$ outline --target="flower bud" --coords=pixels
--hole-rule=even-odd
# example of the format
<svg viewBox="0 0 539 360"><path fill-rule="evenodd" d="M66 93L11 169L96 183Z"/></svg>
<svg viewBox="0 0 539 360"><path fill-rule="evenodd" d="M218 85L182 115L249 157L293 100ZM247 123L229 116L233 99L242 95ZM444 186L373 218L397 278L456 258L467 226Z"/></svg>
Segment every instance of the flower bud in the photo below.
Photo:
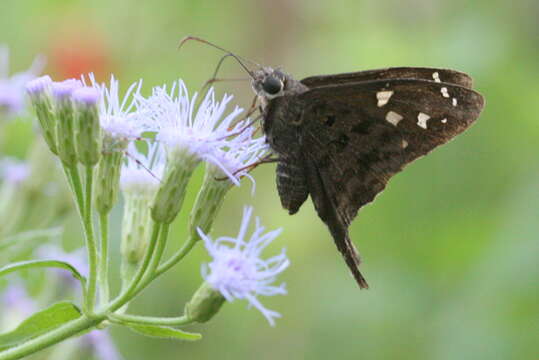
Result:
<svg viewBox="0 0 539 360"><path fill-rule="evenodd" d="M231 189L234 184L227 178L223 178L223 172L213 164L207 162L206 167L206 171L202 186L198 194L189 218L190 238L197 241L201 239L197 230L197 227L206 234L210 233L212 228L213 223L221 207L227 192Z"/></svg>
<svg viewBox="0 0 539 360"><path fill-rule="evenodd" d="M157 185L154 192L149 190L138 192L126 191L122 185L124 200L124 213L122 221L121 253L122 255L122 280L127 284L131 279L139 264L143 259L151 234L152 227L151 224L151 215L150 204L154 197L157 190Z"/></svg>
<svg viewBox="0 0 539 360"><path fill-rule="evenodd" d="M74 91L72 96L76 111L75 132L75 138L79 160L83 165L92 166L98 163L101 153L101 143L102 137L97 104L100 97L100 93L97 89L89 87L83 87Z"/></svg>
<svg viewBox="0 0 539 360"><path fill-rule="evenodd" d="M127 162L123 165L120 180L120 186L124 199L124 213L122 223L121 251L122 255L122 281L124 286L129 283L143 258L150 238L152 229L151 214L151 205L159 187L164 168L164 153L160 142L148 143L148 152L140 152L132 142L128 148L129 155Z"/></svg>
<svg viewBox="0 0 539 360"><path fill-rule="evenodd" d="M56 136L56 128L57 120L55 116L50 96L52 81L49 76L43 76L29 82L26 87L37 116L39 122L43 132L43 136L50 150L55 154L57 154Z"/></svg>
<svg viewBox="0 0 539 360"><path fill-rule="evenodd" d="M72 79L52 84L52 90L53 96L56 102L56 109L57 121L56 134L58 154L63 163L69 166L75 166L77 163L77 155L74 136L74 109L71 97L72 92L81 86L80 82Z"/></svg>
<svg viewBox="0 0 539 360"><path fill-rule="evenodd" d="M225 299L218 290L213 289L206 281L201 286L195 293L190 301L185 305L184 314L189 320L201 323L208 321L215 316L225 302Z"/></svg>
<svg viewBox="0 0 539 360"><path fill-rule="evenodd" d="M105 131L103 141L103 146L105 150L97 167L97 173L95 183L95 204L97 211L101 214L107 214L110 212L117 200L122 161L124 157L124 152L128 142L118 144L117 139L110 137Z"/></svg>
<svg viewBox="0 0 539 360"><path fill-rule="evenodd" d="M124 213L122 220L121 248L122 260L121 272L124 285L129 283L143 258L146 250L151 233L151 220L149 204L153 198L140 197L133 194L133 196L125 196Z"/></svg>
<svg viewBox="0 0 539 360"><path fill-rule="evenodd" d="M175 148L169 155L165 171L165 175L162 183L155 198L152 210L152 217L155 222L165 224L171 223L175 218L181 209L185 195L188 182L194 170L200 161L198 157L180 148Z"/></svg>

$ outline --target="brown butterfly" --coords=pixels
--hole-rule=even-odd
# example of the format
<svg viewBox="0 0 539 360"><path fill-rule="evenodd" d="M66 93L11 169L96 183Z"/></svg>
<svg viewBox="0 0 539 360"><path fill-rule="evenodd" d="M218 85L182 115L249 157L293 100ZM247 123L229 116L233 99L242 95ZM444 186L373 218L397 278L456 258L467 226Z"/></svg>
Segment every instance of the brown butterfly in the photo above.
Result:
<svg viewBox="0 0 539 360"><path fill-rule="evenodd" d="M278 69L263 67L249 71L236 55L228 53L236 58L252 77L252 86L260 102L264 132L271 148L278 155L277 176L277 188L283 207L294 215L310 194L319 216L328 227L336 245L361 289L369 286L358 269L360 257L349 236L348 228L360 208L372 201L385 187L389 179L406 165L466 130L478 117L484 105L483 97L472 89L472 80L468 75L453 70L409 67L390 68L332 75L313 76L299 81Z"/></svg>

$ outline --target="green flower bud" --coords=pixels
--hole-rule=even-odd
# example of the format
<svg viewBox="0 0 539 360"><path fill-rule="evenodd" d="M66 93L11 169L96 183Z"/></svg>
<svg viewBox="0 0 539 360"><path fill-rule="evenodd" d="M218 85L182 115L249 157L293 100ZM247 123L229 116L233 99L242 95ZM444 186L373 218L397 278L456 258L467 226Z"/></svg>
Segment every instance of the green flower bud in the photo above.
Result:
<svg viewBox="0 0 539 360"><path fill-rule="evenodd" d="M81 87L79 82L72 80L68 80L58 83L53 83L52 88L53 95L56 101L56 113L57 119L56 134L58 154L62 162L68 166L75 166L78 161L75 143L74 132L74 107L71 98L72 93L77 87Z"/></svg>
<svg viewBox="0 0 539 360"><path fill-rule="evenodd" d="M100 94L96 88L84 87L74 91L73 96L73 100L76 110L75 115L76 119L75 124L75 136L78 156L81 163L88 166L92 166L98 163L101 153L101 143L102 137L97 104L99 100Z"/></svg>
<svg viewBox="0 0 539 360"><path fill-rule="evenodd" d="M150 209L149 205L152 198L148 198L135 196L125 196L124 213L122 223L121 252L122 256L122 264L121 269L122 277L122 281L124 285L129 283L137 269L145 254L149 239L151 235L151 222Z"/></svg>
<svg viewBox="0 0 539 360"><path fill-rule="evenodd" d="M189 320L202 323L208 321L215 316L225 302L225 299L220 292L214 289L205 281L195 293L190 301L185 305L184 314Z"/></svg>
<svg viewBox="0 0 539 360"><path fill-rule="evenodd" d="M203 184L198 194L189 218L189 228L191 239L199 241L200 237L197 228L199 228L206 234L210 233L212 228L213 223L221 207L227 192L231 189L234 184L227 178L223 178L224 174L220 169L211 163L207 163Z"/></svg>
<svg viewBox="0 0 539 360"><path fill-rule="evenodd" d="M181 209L185 195L188 182L194 170L200 161L197 157L180 149L176 149L170 153L168 159L165 171L165 175L154 201L152 209L152 217L155 222L159 223L168 224L173 221Z"/></svg>
<svg viewBox="0 0 539 360"><path fill-rule="evenodd" d="M98 164L97 169L97 173L95 181L95 204L97 211L101 214L108 214L111 210L116 202L117 198L122 161L124 157L124 151L127 146L127 141L123 141L119 142L118 139L112 137L105 132L103 142L104 151Z"/></svg>
<svg viewBox="0 0 539 360"><path fill-rule="evenodd" d="M130 155L123 166L120 181L120 186L124 199L124 212L122 224L122 238L121 242L122 264L122 280L124 286L129 283L143 258L152 232L151 205L159 188L164 166L164 153L159 143L155 142L148 144L148 152L139 152L132 142L128 149Z"/></svg>
<svg viewBox="0 0 539 360"><path fill-rule="evenodd" d="M50 88L52 81L49 76L44 76L30 81L27 85L27 91L30 97L43 133L43 136L49 148L54 154L58 154L56 142L56 128L57 120L54 111L50 95Z"/></svg>

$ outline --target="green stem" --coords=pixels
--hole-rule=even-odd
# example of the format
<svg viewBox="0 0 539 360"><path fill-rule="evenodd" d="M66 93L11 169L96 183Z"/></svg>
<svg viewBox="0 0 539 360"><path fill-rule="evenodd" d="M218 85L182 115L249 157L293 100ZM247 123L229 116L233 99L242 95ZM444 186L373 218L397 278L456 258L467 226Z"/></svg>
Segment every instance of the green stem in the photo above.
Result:
<svg viewBox="0 0 539 360"><path fill-rule="evenodd" d="M169 259L155 271L155 278L168 270L175 265L185 257L192 249L197 242L197 238L190 237L184 245Z"/></svg>
<svg viewBox="0 0 539 360"><path fill-rule="evenodd" d="M109 293L110 295L108 276L109 263L108 252L109 248L108 239L108 214L100 214L101 245L100 248L101 251L100 256L100 262L98 267L100 295L101 305L107 304L109 300Z"/></svg>
<svg viewBox="0 0 539 360"><path fill-rule="evenodd" d="M113 312L122 306L134 296L137 292L137 287L142 279L147 270L153 255L159 236L161 228L161 224L153 222L153 226L151 239L142 263L141 265L132 279L127 289L123 291L120 295L109 304L108 309L111 312Z"/></svg>
<svg viewBox="0 0 539 360"><path fill-rule="evenodd" d="M164 251L166 246L170 224L163 224L161 230L157 246L155 251L155 255L153 256L147 271L137 287L136 291L133 296L139 293L151 282L156 278L155 274Z"/></svg>
<svg viewBox="0 0 539 360"><path fill-rule="evenodd" d="M90 317L84 316L69 322L53 330L10 349L0 352L0 360L13 360L22 358L60 342L65 339L80 333L98 324L105 319L105 315Z"/></svg>
<svg viewBox="0 0 539 360"><path fill-rule="evenodd" d="M167 243L168 236L170 224L162 224L161 230L157 246L155 251L155 255L152 258L150 264L141 284L145 284L147 281L151 281L155 272L158 267Z"/></svg>
<svg viewBox="0 0 539 360"><path fill-rule="evenodd" d="M154 317L144 316L125 314L112 314L108 316L112 321L125 322L141 324L159 325L170 326L177 326L186 325L194 322L186 317L188 316L183 315L179 317Z"/></svg>
<svg viewBox="0 0 539 360"><path fill-rule="evenodd" d="M146 276L138 287L133 295L135 295L139 293L155 279L175 265L189 253L198 240L191 238L182 246L183 247L168 260L162 266L155 269L150 274Z"/></svg>
<svg viewBox="0 0 539 360"><path fill-rule="evenodd" d="M86 208L84 212L83 228L85 233L86 243L88 254L89 274L87 296L85 299L86 311L90 313L93 313L95 305L95 301L97 289L97 277L98 255L98 250L94 235L94 231L92 207L93 172L93 167L89 165L86 169L86 183L85 200Z"/></svg>
<svg viewBox="0 0 539 360"><path fill-rule="evenodd" d="M67 179L75 198L74 198L77 210L82 223L83 221L85 207L84 209L84 199L82 189L82 183L80 177L79 171L77 166L70 167L63 165L64 170L66 174Z"/></svg>

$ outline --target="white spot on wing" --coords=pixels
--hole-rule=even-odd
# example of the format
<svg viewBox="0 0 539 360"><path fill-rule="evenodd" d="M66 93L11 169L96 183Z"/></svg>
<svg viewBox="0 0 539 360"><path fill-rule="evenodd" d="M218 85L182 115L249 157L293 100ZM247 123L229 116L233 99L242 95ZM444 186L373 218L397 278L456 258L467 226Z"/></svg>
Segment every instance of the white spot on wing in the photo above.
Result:
<svg viewBox="0 0 539 360"><path fill-rule="evenodd" d="M446 122L447 124L447 118L445 118L440 121L445 124Z"/></svg>
<svg viewBox="0 0 539 360"><path fill-rule="evenodd" d="M386 121L387 121L393 125L396 126L403 118L404 117L395 112L391 111L389 111L386 115Z"/></svg>
<svg viewBox="0 0 539 360"><path fill-rule="evenodd" d="M403 139L401 145L401 146L404 150L408 145L408 142L407 141Z"/></svg>
<svg viewBox="0 0 539 360"><path fill-rule="evenodd" d="M433 78L435 82L441 82L441 80L438 72L434 72L432 75Z"/></svg>
<svg viewBox="0 0 539 360"><path fill-rule="evenodd" d="M452 98L452 104L455 108L457 105L457 98Z"/></svg>
<svg viewBox="0 0 539 360"><path fill-rule="evenodd" d="M418 120L417 125L425 129L427 129L427 122L430 118L430 116L421 112L418 115Z"/></svg>
<svg viewBox="0 0 539 360"><path fill-rule="evenodd" d="M378 91L376 95L378 102L377 106L380 107L381 107L387 104L394 92L392 91Z"/></svg>
<svg viewBox="0 0 539 360"><path fill-rule="evenodd" d="M441 93L443 97L448 98L450 97L448 91L447 87L442 87L441 89Z"/></svg>

